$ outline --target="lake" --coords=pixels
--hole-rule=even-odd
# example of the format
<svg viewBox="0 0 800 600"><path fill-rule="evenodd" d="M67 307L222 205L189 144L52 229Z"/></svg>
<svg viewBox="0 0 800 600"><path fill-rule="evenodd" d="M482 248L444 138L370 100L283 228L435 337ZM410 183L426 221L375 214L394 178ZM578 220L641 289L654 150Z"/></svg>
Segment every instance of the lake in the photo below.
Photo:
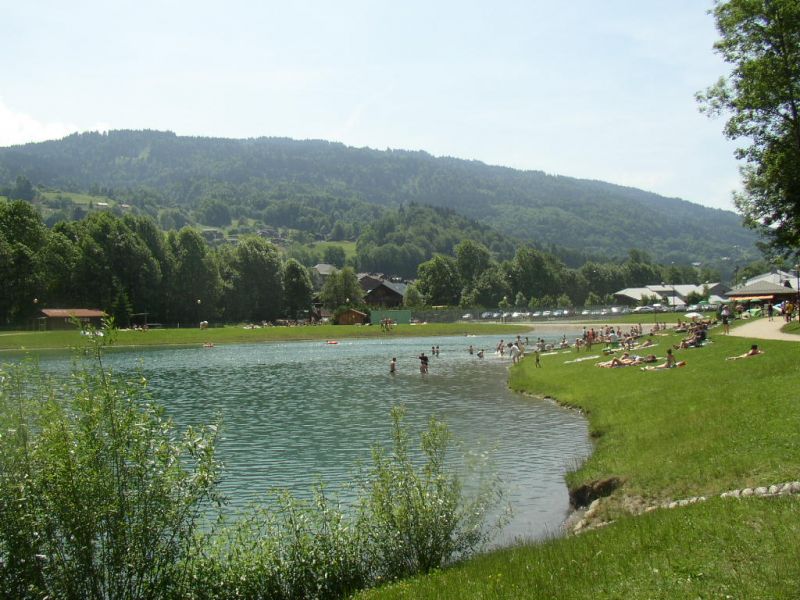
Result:
<svg viewBox="0 0 800 600"><path fill-rule="evenodd" d="M490 449L513 509L512 519L496 543L509 543L518 538L530 539L556 533L568 510L568 496L563 477L566 471L583 461L591 451L586 422L580 415L549 402L513 393L506 386L510 359L495 357L493 350L499 338L492 337L394 338L375 340L344 340L332 345L324 341L225 345L209 348L143 348L111 351L104 363L120 374L140 369L148 380L150 392L180 427L210 423L220 413L224 421L218 456L225 465L222 487L233 507L242 507L274 488L286 488L306 498L315 483L323 481L329 491L340 490L351 481L359 463L368 463L372 443L386 444L390 438L390 408L397 403L406 407L406 423L415 433L423 429L432 414L446 422L457 440L472 448ZM429 375L421 376L417 357L423 349L429 355L432 343L440 346L440 355L431 357ZM41 361L47 369L69 369L71 358L49 356ZM469 344L488 350L484 360L466 352ZM389 375L389 360L396 355L398 362L397 374Z"/></svg>

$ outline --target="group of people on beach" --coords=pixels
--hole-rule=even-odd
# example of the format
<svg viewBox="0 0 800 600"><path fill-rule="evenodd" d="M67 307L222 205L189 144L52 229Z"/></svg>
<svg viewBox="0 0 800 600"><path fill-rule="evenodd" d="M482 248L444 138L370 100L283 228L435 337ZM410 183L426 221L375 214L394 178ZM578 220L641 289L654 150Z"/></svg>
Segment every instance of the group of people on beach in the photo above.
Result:
<svg viewBox="0 0 800 600"><path fill-rule="evenodd" d="M717 320L705 319L686 321L678 320L672 331L688 334L667 350L662 363L656 364L660 359L653 353L636 352L656 346L655 336L667 335L667 323L656 323L650 328L646 340L642 324L635 324L624 330L621 326L583 327L582 335L576 338L573 344L569 343L565 334L557 341L547 341L541 337L532 343L527 336L523 339L519 334L513 341L500 340L495 347L495 355L502 358L508 354L515 365L526 356L526 348L533 355L536 367L541 367L541 355L573 348L577 351L584 349L589 350L596 344L604 344L603 353L612 358L596 363L597 367L611 368L638 366L644 371L665 370L685 366L688 362L676 358L674 351L703 347L709 341L708 332L710 327L717 324ZM727 360L737 360L763 354L755 343L749 350L741 355L728 357ZM430 357L423 352L418 357L421 375L429 373ZM724 334L729 333L730 310L725 306L720 314ZM484 359L486 350L470 344L467 349L468 354ZM394 375L397 371L397 358L392 358L389 371ZM439 346L431 346L431 356L439 356ZM597 357L588 356L571 362L576 362Z"/></svg>
<svg viewBox="0 0 800 600"><path fill-rule="evenodd" d="M678 360L673 351L700 348L704 346L709 342L708 333L710 327L717 324L716 320L706 319L694 319L690 322L683 322L679 319L672 332L688 334L666 351L666 355L661 364L655 365L647 365L659 361L657 356L653 354L640 355L632 354L632 350L652 347L656 345L652 336L665 334L659 332L666 329L666 325L657 326L651 331L648 339L641 343L637 340L643 335L641 325L637 328L633 328L623 340L619 342L619 331L606 331L606 346L604 351L607 355L622 351L621 356L596 363L597 367L612 368L631 366L639 366L644 371L664 370L684 366L688 363L684 360ZM726 360L736 360L758 355L763 353L755 343L751 349L741 355L729 357ZM729 333L728 324L730 313L726 306L721 315L722 324L724 333Z"/></svg>

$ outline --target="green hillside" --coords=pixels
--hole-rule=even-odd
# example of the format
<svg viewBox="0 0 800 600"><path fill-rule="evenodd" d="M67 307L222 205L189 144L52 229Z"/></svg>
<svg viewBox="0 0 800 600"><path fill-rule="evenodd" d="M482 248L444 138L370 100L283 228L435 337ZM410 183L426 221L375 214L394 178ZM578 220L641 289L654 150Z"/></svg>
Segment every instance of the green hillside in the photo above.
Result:
<svg viewBox="0 0 800 600"><path fill-rule="evenodd" d="M78 193L104 195L140 208L155 216L167 208L179 216L220 215L222 219L246 219L266 226L295 228L328 237L338 225L348 239L355 239L362 226L383 214L381 209L414 203L448 208L511 236L547 247L554 245L612 257L625 255L629 248L645 248L660 262L712 264L734 253L733 259L743 262L755 256L755 235L742 227L736 214L617 185L486 165L480 162L435 157L423 152L355 148L323 141L298 141L280 138L232 139L181 137L169 132L139 131L114 131L107 133L75 134L60 140L0 149L0 185L9 185L21 174L37 185Z"/></svg>

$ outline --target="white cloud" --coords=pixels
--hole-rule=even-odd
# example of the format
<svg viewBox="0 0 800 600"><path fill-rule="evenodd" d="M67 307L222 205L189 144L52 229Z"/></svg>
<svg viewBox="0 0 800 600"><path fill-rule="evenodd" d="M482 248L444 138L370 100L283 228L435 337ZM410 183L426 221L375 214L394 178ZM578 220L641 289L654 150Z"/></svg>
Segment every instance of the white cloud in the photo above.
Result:
<svg viewBox="0 0 800 600"><path fill-rule="evenodd" d="M72 124L56 122L43 122L27 114L15 111L5 104L4 100L0 97L0 147L61 138L80 129L76 125Z"/></svg>

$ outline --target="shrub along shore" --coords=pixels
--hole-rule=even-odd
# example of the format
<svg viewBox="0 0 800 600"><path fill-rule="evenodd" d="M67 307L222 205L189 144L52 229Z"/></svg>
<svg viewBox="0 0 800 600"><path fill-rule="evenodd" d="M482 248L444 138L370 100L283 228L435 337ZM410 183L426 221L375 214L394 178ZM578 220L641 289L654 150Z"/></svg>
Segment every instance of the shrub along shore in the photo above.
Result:
<svg viewBox="0 0 800 600"><path fill-rule="evenodd" d="M577 535L491 552L442 571L361 594L362 598L672 598L695 597L748 598L800 598L800 497L793 495L739 498L719 497L728 490L764 486L800 479L800 404L797 399L799 343L727 337L717 328L711 330L711 343L702 348L676 351L677 358L688 362L684 368L644 372L636 367L604 369L593 366L602 358L571 362L600 352L562 353L542 357L542 369L528 359L510 370L510 387L535 396L532 403L550 398L585 412L596 449L589 461L566 477L570 490L603 495L592 509L592 525L605 525ZM708 500L670 510L661 508L644 512L644 508L703 495ZM661 357L680 337L672 334L654 338L657 345L652 351ZM755 342L766 354L742 360L727 361L725 357L742 354Z"/></svg>

